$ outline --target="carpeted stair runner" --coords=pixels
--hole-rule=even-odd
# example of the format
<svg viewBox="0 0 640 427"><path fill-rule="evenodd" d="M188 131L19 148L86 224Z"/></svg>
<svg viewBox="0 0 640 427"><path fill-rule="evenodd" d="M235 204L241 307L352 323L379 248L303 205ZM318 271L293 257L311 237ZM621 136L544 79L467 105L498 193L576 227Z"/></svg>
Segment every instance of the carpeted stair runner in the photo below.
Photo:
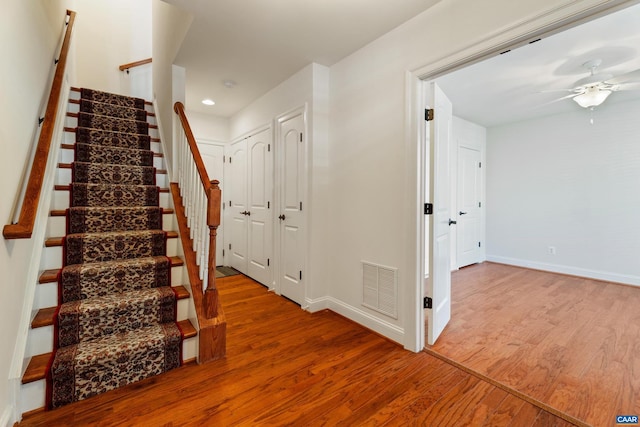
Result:
<svg viewBox="0 0 640 427"><path fill-rule="evenodd" d="M162 229L162 210L159 206L158 191L143 100L86 89L82 88L70 196L70 207L67 211L67 234L64 240L64 266L59 276L59 302L54 321L54 350L47 376L47 407L56 408L169 370L182 365L182 334L176 322L177 311L176 296L170 282L170 262L166 255L166 234Z"/></svg>

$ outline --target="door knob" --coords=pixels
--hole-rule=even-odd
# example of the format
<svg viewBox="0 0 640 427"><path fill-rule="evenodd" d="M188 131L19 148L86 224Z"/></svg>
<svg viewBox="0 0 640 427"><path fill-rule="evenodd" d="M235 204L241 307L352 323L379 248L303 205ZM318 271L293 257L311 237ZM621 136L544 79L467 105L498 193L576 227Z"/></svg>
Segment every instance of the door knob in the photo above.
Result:
<svg viewBox="0 0 640 427"><path fill-rule="evenodd" d="M461 211L460 210L459 215L465 215L468 213L466 212Z"/></svg>
<svg viewBox="0 0 640 427"><path fill-rule="evenodd" d="M285 220L285 218L286 218L284 214L281 214L278 218L281 220Z"/></svg>
<svg viewBox="0 0 640 427"><path fill-rule="evenodd" d="M250 215L250 211L243 211L239 213L243 215L247 216L245 215Z"/></svg>
<svg viewBox="0 0 640 427"><path fill-rule="evenodd" d="M251 212L250 211L246 211L245 215L246 214L248 216L252 215L251 214Z"/></svg>
<svg viewBox="0 0 640 427"><path fill-rule="evenodd" d="M449 219L449 223L448 221L449 226L457 224L457 221L456 221Z"/></svg>

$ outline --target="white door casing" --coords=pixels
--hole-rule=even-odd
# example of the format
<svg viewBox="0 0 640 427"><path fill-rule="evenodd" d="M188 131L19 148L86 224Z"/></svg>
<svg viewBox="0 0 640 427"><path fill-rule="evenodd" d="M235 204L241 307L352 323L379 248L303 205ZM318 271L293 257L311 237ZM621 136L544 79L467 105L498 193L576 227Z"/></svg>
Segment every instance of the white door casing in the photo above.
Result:
<svg viewBox="0 0 640 427"><path fill-rule="evenodd" d="M247 210L248 214L247 247L247 275L266 285L270 285L271 279L270 259L272 250L272 229L273 225L271 200L273 192L273 171L271 150L272 132L270 127L247 139Z"/></svg>
<svg viewBox="0 0 640 427"><path fill-rule="evenodd" d="M462 141L458 146L458 165L457 170L458 178L457 201L457 264L458 268L477 263L482 261L481 239L482 223L481 207L482 193L481 165L482 153L480 148L466 145Z"/></svg>
<svg viewBox="0 0 640 427"><path fill-rule="evenodd" d="M304 249L303 182L305 137L304 126L304 115L301 111L292 115L283 117L278 120L278 138L276 148L279 158L279 209L277 213L279 217L279 250L278 281L280 294L303 306L305 296L303 267L304 263Z"/></svg>
<svg viewBox="0 0 640 427"><path fill-rule="evenodd" d="M230 266L245 274L247 273L247 229L248 217L245 213L247 209L247 139L232 143L229 153L229 161L228 165L229 175L229 182L227 194L225 200L228 204L229 212L228 216L229 224L227 228L228 236L228 261Z"/></svg>
<svg viewBox="0 0 640 427"><path fill-rule="evenodd" d="M219 186L222 192L222 203L225 203L224 161L225 149L225 144L221 143L213 143L202 140L197 140L198 145L204 165L210 180L217 180L220 182ZM216 259L217 265L224 265L224 260L223 254L224 246L224 215L221 215L221 223L217 230Z"/></svg>
<svg viewBox="0 0 640 427"><path fill-rule="evenodd" d="M429 224L429 264L428 294L432 299L432 309L428 310L428 320L427 343L432 346L451 318L450 231L452 217L450 210L450 146L452 126L452 104L445 95L435 83L431 83L427 104L434 109L434 120L427 122L427 143L430 148L430 176L429 183L431 199L433 203L433 216Z"/></svg>

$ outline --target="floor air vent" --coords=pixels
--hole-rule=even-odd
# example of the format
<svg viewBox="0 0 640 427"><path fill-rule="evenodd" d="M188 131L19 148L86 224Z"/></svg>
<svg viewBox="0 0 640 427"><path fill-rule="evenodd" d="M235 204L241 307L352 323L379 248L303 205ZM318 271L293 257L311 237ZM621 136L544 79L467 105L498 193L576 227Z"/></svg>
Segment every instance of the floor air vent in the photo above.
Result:
<svg viewBox="0 0 640 427"><path fill-rule="evenodd" d="M374 264L363 261L363 306L367 307L387 315L397 320L397 269Z"/></svg>

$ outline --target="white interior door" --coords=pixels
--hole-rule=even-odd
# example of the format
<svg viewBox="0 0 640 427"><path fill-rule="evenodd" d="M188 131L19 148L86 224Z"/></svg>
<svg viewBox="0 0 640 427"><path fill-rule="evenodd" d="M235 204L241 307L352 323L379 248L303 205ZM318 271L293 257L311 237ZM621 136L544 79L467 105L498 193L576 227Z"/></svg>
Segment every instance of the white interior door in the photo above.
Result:
<svg viewBox="0 0 640 427"><path fill-rule="evenodd" d="M453 224L450 209L450 151L452 124L452 105L450 101L435 83L431 83L428 98L428 107L434 109L434 119L427 122L427 128L426 133L430 150L430 176L429 183L431 199L433 204L433 217L429 224L429 264L428 294L432 299L432 309L428 311L428 319L427 342L432 346L451 318L450 234L450 228Z"/></svg>
<svg viewBox="0 0 640 427"><path fill-rule="evenodd" d="M219 186L222 192L223 203L225 198L224 185L224 144L214 144L203 141L197 141L200 152L208 175L211 180L217 180L221 183ZM224 263L223 257L224 241L224 236L223 229L224 215L221 215L221 223L217 230L216 261L216 265L223 265Z"/></svg>
<svg viewBox="0 0 640 427"><path fill-rule="evenodd" d="M248 255L247 275L264 284L271 285L271 275L270 260L272 248L272 229L273 225L271 203L272 188L273 184L271 146L272 134L271 127L247 139L247 184L248 237L247 257Z"/></svg>
<svg viewBox="0 0 640 427"><path fill-rule="evenodd" d="M229 165L228 163L229 177L228 194L225 198L229 208L228 219L230 223L227 229L229 235L227 241L229 242L227 247L229 252L228 260L230 266L245 274L248 272L247 240L248 209L247 202L247 139L232 144L229 155Z"/></svg>
<svg viewBox="0 0 640 427"><path fill-rule="evenodd" d="M305 297L304 286L304 275L303 271L304 255L303 213L302 192L303 188L304 118L302 113L279 120L278 144L277 148L279 153L280 175L279 227L280 237L279 277L280 293L302 306Z"/></svg>
<svg viewBox="0 0 640 427"><path fill-rule="evenodd" d="M462 145L458 146L458 178L457 201L458 210L457 215L457 259L458 267L462 267L482 261L481 238L482 221L481 212L481 193L482 189L481 172L481 162L482 154L479 148Z"/></svg>

